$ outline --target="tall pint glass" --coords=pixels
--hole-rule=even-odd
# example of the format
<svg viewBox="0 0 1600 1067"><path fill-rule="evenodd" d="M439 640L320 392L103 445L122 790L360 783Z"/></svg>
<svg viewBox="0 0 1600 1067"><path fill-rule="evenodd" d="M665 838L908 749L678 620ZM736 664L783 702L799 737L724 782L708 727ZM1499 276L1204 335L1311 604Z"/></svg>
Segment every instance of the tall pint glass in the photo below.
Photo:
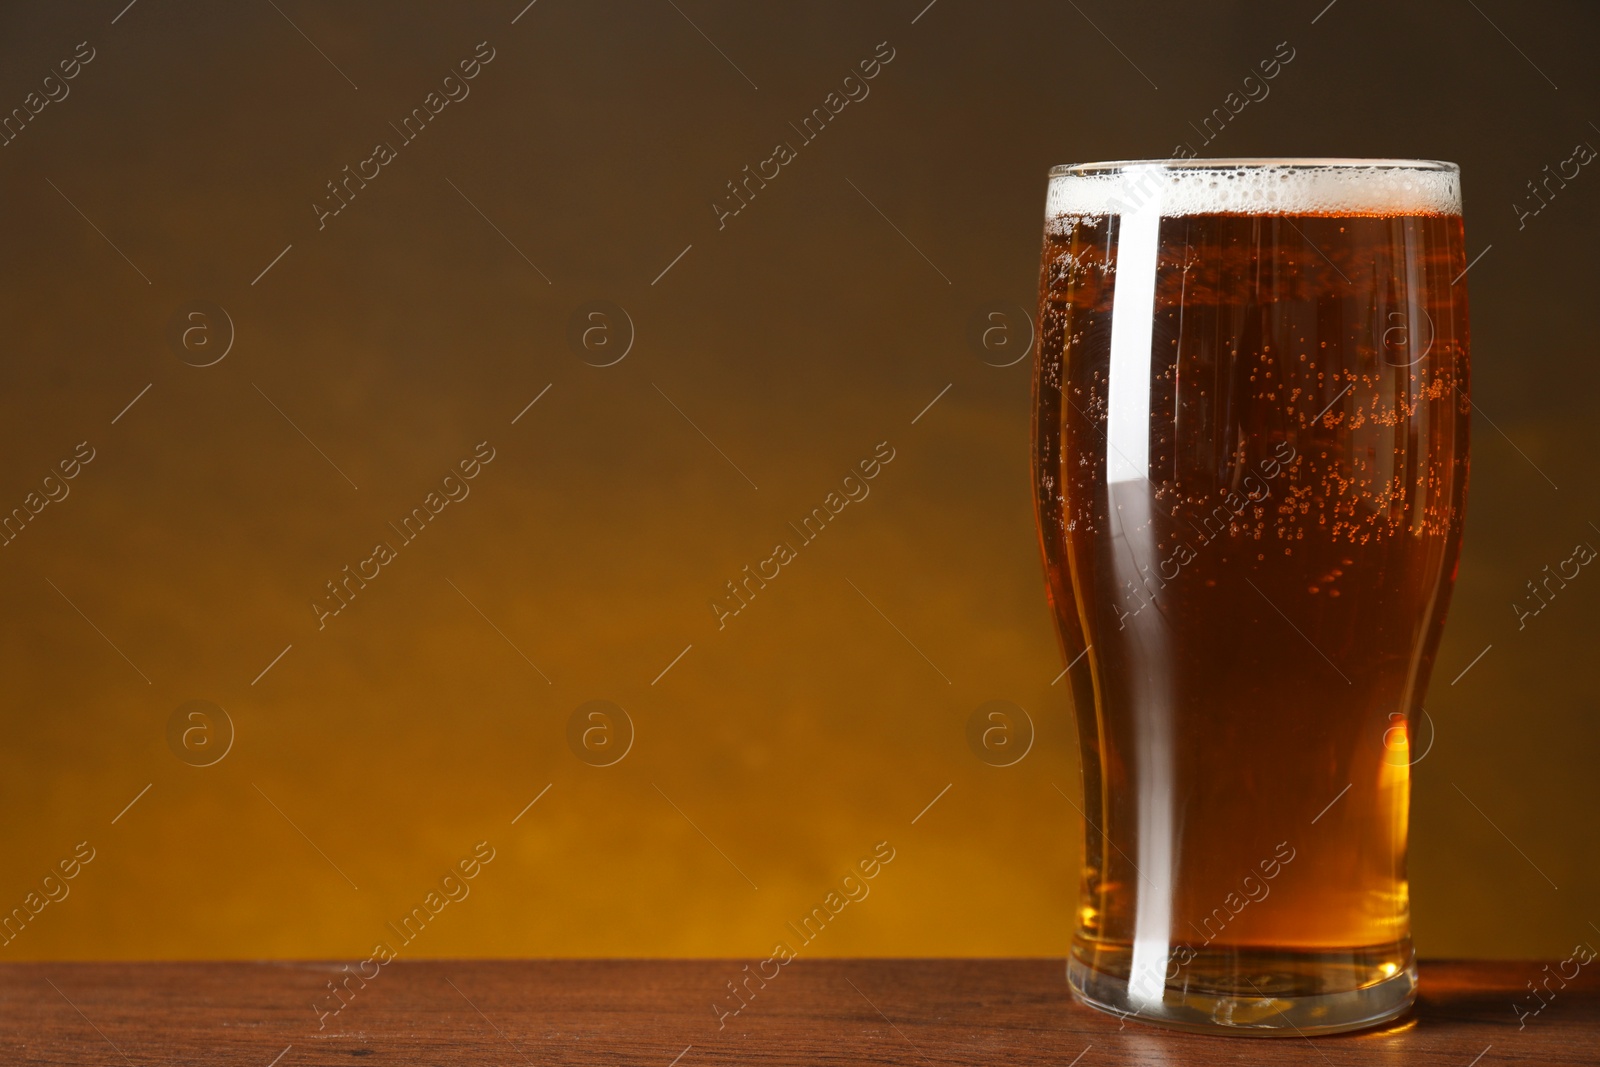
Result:
<svg viewBox="0 0 1600 1067"><path fill-rule="evenodd" d="M1082 757L1086 849L1068 979L1089 1005L1168 1025L1214 1032L1294 1035L1355 1029L1403 1014L1416 995L1406 865L1411 750L1458 560L1468 462L1468 333L1459 173L1453 163L1401 160L1275 159L1103 163L1057 167L1049 173L1033 430L1035 501L1050 598L1072 686Z"/></svg>

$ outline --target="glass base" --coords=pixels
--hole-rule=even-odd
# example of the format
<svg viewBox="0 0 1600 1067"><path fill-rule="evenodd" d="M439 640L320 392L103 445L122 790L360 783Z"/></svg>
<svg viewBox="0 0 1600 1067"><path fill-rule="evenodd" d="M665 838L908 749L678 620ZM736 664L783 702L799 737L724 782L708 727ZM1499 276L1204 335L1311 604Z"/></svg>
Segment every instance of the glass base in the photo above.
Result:
<svg viewBox="0 0 1600 1067"><path fill-rule="evenodd" d="M1391 975L1363 985L1355 974L1343 975L1355 981L1338 981L1349 957L1340 955L1338 962L1313 953L1274 953L1257 968L1232 953L1213 961L1201 956L1190 963L1178 980L1159 990L1159 996L1131 996L1128 977L1096 969L1073 954L1068 960L1067 977L1074 994L1089 1006L1128 1019L1211 1035L1272 1036L1307 1036L1345 1032L1375 1026L1404 1014L1415 1000L1417 979L1414 959Z"/></svg>

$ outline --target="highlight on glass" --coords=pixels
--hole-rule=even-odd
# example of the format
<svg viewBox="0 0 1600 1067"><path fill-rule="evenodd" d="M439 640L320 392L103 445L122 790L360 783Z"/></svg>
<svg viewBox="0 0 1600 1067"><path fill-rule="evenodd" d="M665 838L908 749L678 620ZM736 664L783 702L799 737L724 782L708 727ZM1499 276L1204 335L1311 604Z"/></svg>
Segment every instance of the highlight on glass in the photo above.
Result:
<svg viewBox="0 0 1600 1067"><path fill-rule="evenodd" d="M1036 512L1050 599L1072 687L1083 764L1084 865L1067 977L1077 996L1095 1007L1189 1030L1287 1036L1356 1029L1404 1014L1416 994L1406 866L1411 752L1458 562L1468 465L1468 328L1459 168L1447 162L1378 159L1188 160L1062 165L1049 173L1034 389L1033 464Z"/></svg>

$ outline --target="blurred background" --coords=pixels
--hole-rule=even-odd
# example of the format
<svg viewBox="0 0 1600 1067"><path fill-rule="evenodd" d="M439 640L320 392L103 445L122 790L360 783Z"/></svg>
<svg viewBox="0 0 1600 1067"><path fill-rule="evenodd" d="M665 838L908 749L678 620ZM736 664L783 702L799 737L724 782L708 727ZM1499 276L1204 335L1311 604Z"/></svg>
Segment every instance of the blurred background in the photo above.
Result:
<svg viewBox="0 0 1600 1067"><path fill-rule="evenodd" d="M1574 1L974 4L965 0L753 6L713 0L424 4L98 0L0 10L0 307L6 339L0 384L0 613L3 958L364 957L482 841L494 857L402 956L762 956L883 841L894 856L806 955L1064 955L1082 855L1077 747L1033 531L1028 465L1030 343L1047 166L1068 161L1196 155L1427 156L1462 164L1474 322L1474 454L1465 556L1416 751L1412 859L1415 939L1424 956L1560 956L1597 935L1600 579L1582 574L1531 617L1528 584L1600 537L1592 426L1599 369L1592 311L1600 168L1571 161L1600 145L1595 9ZM970 742L969 721L989 701L1009 701L1003 746ZM1245 77L1278 57L1267 96L1237 107ZM811 541L798 528L819 507L829 519Z"/></svg>

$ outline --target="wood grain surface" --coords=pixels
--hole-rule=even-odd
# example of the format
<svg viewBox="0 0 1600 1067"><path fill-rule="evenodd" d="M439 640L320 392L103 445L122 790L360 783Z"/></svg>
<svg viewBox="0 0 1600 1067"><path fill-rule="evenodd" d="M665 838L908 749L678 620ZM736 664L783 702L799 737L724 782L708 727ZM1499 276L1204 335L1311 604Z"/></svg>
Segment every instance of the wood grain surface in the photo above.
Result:
<svg viewBox="0 0 1600 1067"><path fill-rule="evenodd" d="M590 1064L695 1067L705 1064L849 1064L1258 1065L1563 1065L1600 1064L1600 968L1589 966L1564 987L1552 978L1540 1013L1520 1019L1513 1005L1536 1007L1526 983L1545 986L1545 964L1521 961L1427 963L1422 968L1422 994L1414 1014L1380 1031L1334 1037L1259 1039L1196 1036L1118 1020L1070 1001L1060 960L801 960L790 963L720 1028L711 1004L744 974L745 961L394 961L363 986L351 978L345 1007L331 1015L327 981L346 975L342 964L302 962L224 963L25 963L0 966L0 1063L289 1067L308 1064L509 1065Z"/></svg>

